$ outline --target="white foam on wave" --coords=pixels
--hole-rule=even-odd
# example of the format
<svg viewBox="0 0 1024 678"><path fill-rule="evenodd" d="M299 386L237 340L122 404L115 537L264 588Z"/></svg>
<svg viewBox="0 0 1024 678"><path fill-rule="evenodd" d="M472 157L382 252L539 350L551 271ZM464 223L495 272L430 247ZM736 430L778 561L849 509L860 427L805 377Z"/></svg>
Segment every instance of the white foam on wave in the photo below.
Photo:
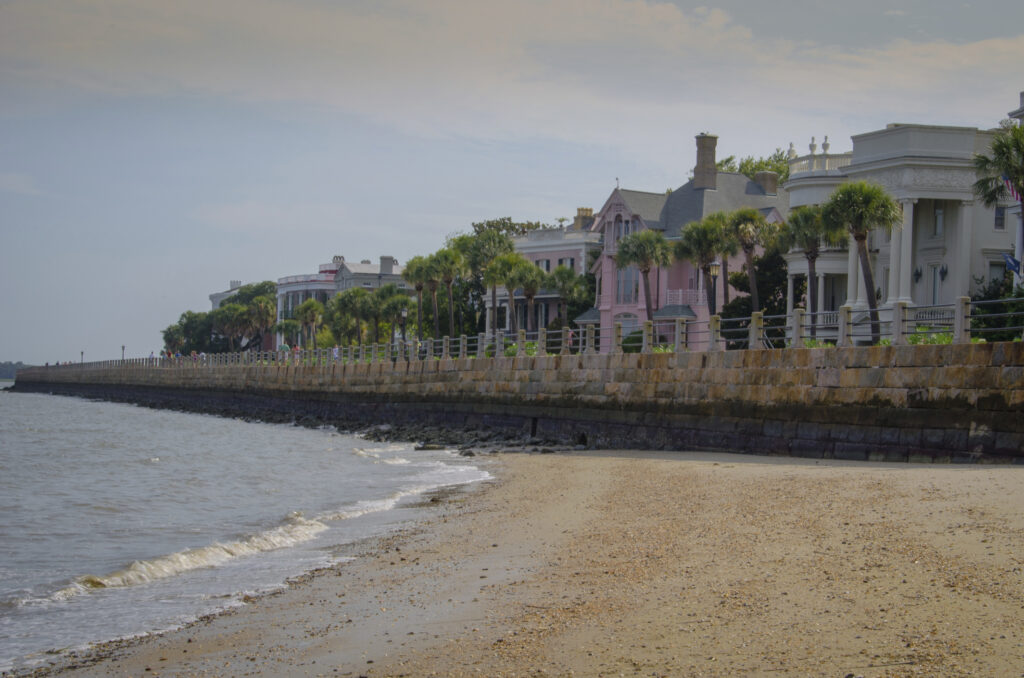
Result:
<svg viewBox="0 0 1024 678"><path fill-rule="evenodd" d="M96 589L132 586L170 577L193 570L221 565L235 558L292 546L312 539L327 528L321 521L306 519L297 514L292 514L279 526L230 542L220 542L151 559L134 562L126 568L103 575L84 575L75 579L70 586L63 588L48 598L52 601L63 600Z"/></svg>

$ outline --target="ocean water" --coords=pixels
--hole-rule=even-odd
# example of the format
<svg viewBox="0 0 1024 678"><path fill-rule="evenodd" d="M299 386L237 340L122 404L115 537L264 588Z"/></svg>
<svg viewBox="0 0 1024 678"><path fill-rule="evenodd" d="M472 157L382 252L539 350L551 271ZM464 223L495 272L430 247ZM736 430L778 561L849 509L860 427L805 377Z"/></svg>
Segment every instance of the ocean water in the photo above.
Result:
<svg viewBox="0 0 1024 678"><path fill-rule="evenodd" d="M43 663L56 651L82 648L96 642L174 628L199 616L238 604L244 595L274 590L298 574L350 558L354 542L395 529L419 513L409 509L421 495L437 488L477 482L490 477L477 461L446 451L414 451L410 444L375 443L331 430L256 423L48 395L0 392L0 671Z"/></svg>

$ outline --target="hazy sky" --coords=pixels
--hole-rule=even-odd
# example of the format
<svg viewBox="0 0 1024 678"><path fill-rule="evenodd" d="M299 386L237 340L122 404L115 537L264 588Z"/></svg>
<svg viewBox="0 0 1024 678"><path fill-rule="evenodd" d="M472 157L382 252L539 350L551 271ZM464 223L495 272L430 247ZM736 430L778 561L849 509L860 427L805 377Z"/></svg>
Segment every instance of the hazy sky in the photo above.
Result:
<svg viewBox="0 0 1024 678"><path fill-rule="evenodd" d="M503 216L551 223L583 206L600 208L618 178L628 188L657 191L684 184L694 163L694 135L705 131L719 135L719 155L765 155L794 141L803 154L811 136L829 135L834 151L849 150L850 136L898 121L991 127L1018 105L1024 78L1024 1L861 0L857 2L732 0L715 4L634 0L377 0L359 3L318 0L0 0L0 360L47 361L108 358L147 355L161 346L160 331L186 310L209 310L208 296L237 278L249 282L311 272L338 253L356 259L427 254L474 221Z"/></svg>

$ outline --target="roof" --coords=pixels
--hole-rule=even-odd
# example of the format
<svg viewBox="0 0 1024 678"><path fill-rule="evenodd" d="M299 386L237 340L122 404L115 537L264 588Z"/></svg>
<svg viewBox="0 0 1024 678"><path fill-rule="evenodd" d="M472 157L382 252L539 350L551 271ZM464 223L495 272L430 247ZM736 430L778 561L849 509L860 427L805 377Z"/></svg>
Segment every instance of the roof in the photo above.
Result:
<svg viewBox="0 0 1024 678"><path fill-rule="evenodd" d="M367 264L351 262L345 262L339 266L339 274L342 270L346 270L352 274L361 274L380 275L380 271L381 267L379 263L375 263ZM387 275L401 276L404 267L395 263L392 273Z"/></svg>
<svg viewBox="0 0 1024 678"><path fill-rule="evenodd" d="M658 320L664 319L687 318L697 318L696 314L689 305L669 305L653 312L653 319Z"/></svg>
<svg viewBox="0 0 1024 678"><path fill-rule="evenodd" d="M766 194L760 185L744 175L738 173L718 171L715 189L694 189L692 180L668 194L660 218L666 237L675 238L688 223L699 220L712 213L719 211L731 211L744 207L752 207L768 214L772 208L778 209L783 218L788 212L788 201L786 191L780 187L777 194Z"/></svg>
<svg viewBox="0 0 1024 678"><path fill-rule="evenodd" d="M596 307L592 307L573 320L577 325L592 324L600 323L600 312Z"/></svg>
<svg viewBox="0 0 1024 678"><path fill-rule="evenodd" d="M668 194L664 193L655 193L625 189L618 189L620 195L633 214L640 216L649 228L661 228L660 221L662 213Z"/></svg>

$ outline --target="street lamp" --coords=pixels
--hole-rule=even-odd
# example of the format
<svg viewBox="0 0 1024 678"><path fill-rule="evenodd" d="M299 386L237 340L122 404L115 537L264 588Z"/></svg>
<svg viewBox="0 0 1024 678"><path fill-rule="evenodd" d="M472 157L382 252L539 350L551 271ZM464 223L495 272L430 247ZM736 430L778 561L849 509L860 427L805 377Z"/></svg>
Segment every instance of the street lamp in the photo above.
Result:
<svg viewBox="0 0 1024 678"><path fill-rule="evenodd" d="M122 361L124 361L125 355L125 345L122 345Z"/></svg>
<svg viewBox="0 0 1024 678"><path fill-rule="evenodd" d="M408 309L404 307L401 309L402 329L402 341L404 345L406 341L406 323L408 315Z"/></svg>
<svg viewBox="0 0 1024 678"><path fill-rule="evenodd" d="M80 363L83 364L84 364L84 351L81 351L80 354Z"/></svg>
<svg viewBox="0 0 1024 678"><path fill-rule="evenodd" d="M712 261L708 267L708 272L711 279L711 295L709 299L709 305L710 315L716 315L717 289L717 281L721 268L721 263L718 261Z"/></svg>

